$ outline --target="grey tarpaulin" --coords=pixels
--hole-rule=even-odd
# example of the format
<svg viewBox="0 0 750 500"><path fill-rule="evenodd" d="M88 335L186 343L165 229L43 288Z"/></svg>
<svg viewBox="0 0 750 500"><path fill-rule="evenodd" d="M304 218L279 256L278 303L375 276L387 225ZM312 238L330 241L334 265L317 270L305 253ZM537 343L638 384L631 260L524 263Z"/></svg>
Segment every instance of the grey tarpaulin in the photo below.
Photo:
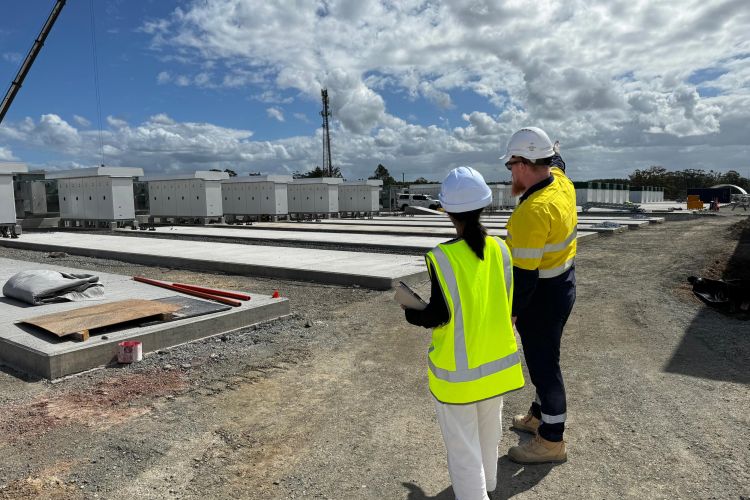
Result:
<svg viewBox="0 0 750 500"><path fill-rule="evenodd" d="M24 302L36 305L55 302L87 300L99 300L104 296L103 284L99 283L98 276L87 274L77 274L48 270L26 270L13 275L5 284L2 291L5 296L20 300Z"/></svg>

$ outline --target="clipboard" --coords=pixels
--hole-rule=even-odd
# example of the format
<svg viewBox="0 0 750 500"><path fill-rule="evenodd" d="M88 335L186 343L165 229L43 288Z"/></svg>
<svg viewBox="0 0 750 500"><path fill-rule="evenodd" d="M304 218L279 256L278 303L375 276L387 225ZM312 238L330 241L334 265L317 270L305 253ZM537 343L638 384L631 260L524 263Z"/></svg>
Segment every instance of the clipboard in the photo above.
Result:
<svg viewBox="0 0 750 500"><path fill-rule="evenodd" d="M395 288L396 292L394 298L396 302L410 309L423 310L426 308L427 304L418 294L402 281L399 281Z"/></svg>

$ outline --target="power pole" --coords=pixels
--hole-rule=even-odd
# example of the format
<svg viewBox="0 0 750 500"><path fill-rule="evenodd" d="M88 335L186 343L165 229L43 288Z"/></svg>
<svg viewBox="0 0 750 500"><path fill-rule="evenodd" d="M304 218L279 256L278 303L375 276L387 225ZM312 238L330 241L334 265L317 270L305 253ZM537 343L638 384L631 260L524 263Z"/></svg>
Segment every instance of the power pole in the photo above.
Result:
<svg viewBox="0 0 750 500"><path fill-rule="evenodd" d="M329 118L332 114L329 110L328 90L324 88L321 92L323 107L322 113L320 113L323 118L323 126L324 130L323 141L324 141L323 148L323 169L329 177L333 176L333 169L331 155L330 133L329 128Z"/></svg>

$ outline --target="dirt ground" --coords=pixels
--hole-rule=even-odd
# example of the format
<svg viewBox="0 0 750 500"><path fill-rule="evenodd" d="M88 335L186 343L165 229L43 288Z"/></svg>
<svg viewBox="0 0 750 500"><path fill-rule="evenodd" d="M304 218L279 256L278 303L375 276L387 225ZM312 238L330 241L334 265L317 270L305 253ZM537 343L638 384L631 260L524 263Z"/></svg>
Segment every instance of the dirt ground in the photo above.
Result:
<svg viewBox="0 0 750 500"><path fill-rule="evenodd" d="M136 274L268 294L276 288L291 300L294 314L288 318L153 354L137 365L97 370L50 384L0 367L0 499L41 498L218 498L439 499L453 499L444 450L427 386L425 358L430 332L407 324L391 293L139 266L118 262L70 256L54 260L63 266L130 275ZM577 261L578 299L563 339L562 365L568 392L568 463L560 465L519 466L506 459L506 450L527 437L506 430L500 443L499 486L492 498L643 498L750 499L750 322L709 309L693 296L686 276L733 277L750 269L750 225L746 217L720 216L654 226L582 244ZM506 397L503 419L507 430L512 414L525 412L535 390L531 385ZM48 254L0 248L0 256L49 263ZM425 280L416 287L429 294Z"/></svg>

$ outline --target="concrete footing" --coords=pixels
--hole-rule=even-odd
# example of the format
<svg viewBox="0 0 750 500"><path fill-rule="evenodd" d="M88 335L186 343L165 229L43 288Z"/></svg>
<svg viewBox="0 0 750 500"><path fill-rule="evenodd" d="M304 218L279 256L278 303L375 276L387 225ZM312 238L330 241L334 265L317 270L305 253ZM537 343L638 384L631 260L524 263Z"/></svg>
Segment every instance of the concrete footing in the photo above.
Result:
<svg viewBox="0 0 750 500"><path fill-rule="evenodd" d="M147 353L238 329L250 325L282 317L291 313L288 299L251 294L252 299L235 308L210 314L143 326L132 326L98 335L93 331L88 341L77 342L49 334L20 322L24 319L128 298L158 299L181 294L175 292L133 281L130 277L96 272L105 287L105 301L68 302L35 306L31 306L12 299L0 297L0 362L17 370L43 378L54 379L115 363L118 343L127 340L142 341L143 352ZM28 262L0 259L0 278L4 282L13 274L22 270L33 269L52 269L65 272L90 273L92 272Z"/></svg>

